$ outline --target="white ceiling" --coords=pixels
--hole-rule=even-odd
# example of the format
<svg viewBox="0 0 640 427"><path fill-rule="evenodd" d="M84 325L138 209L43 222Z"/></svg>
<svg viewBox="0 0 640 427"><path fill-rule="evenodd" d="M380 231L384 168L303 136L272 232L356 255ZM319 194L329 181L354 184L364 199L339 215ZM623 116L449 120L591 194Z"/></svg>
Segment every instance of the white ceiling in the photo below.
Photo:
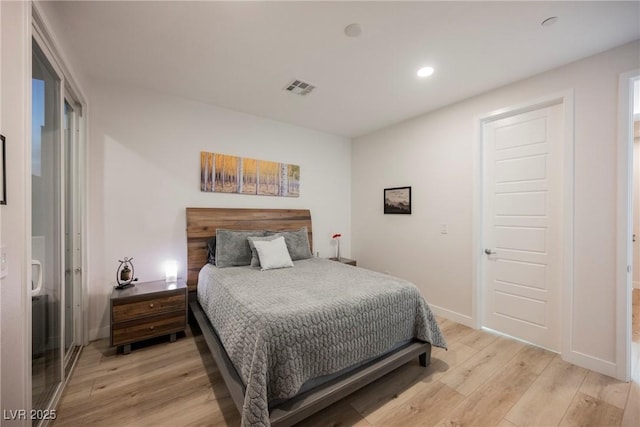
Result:
<svg viewBox="0 0 640 427"><path fill-rule="evenodd" d="M58 35L80 64L74 64L92 78L135 85L339 135L358 136L469 97L640 38L640 2L317 2L93 2L57 2L47 7L63 25L63 33ZM318 86L312 93L302 98L282 90L293 77ZM362 35L356 39L344 36L344 26L356 22L362 25ZM416 69L425 64L435 67L435 75L425 79L416 78ZM541 22L552 15L560 18L554 26L542 27Z"/></svg>

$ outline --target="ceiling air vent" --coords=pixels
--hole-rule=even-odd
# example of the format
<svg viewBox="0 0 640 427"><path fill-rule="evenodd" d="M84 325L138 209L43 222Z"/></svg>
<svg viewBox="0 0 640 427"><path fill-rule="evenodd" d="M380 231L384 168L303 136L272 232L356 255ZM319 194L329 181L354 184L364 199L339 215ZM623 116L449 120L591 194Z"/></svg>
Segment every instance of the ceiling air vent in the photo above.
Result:
<svg viewBox="0 0 640 427"><path fill-rule="evenodd" d="M315 87L314 85L304 82L300 80L294 79L284 89L295 94L302 95L306 95L310 93Z"/></svg>

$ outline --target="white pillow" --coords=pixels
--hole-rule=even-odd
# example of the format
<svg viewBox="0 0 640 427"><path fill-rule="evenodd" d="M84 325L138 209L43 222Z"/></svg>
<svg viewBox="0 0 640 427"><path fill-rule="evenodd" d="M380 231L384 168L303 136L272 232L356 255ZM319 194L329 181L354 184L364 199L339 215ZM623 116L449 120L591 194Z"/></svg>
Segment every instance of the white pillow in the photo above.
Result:
<svg viewBox="0 0 640 427"><path fill-rule="evenodd" d="M260 262L261 270L265 270L290 267L294 266L287 248L284 237L279 237L270 241L254 241L253 243L258 253L258 257Z"/></svg>

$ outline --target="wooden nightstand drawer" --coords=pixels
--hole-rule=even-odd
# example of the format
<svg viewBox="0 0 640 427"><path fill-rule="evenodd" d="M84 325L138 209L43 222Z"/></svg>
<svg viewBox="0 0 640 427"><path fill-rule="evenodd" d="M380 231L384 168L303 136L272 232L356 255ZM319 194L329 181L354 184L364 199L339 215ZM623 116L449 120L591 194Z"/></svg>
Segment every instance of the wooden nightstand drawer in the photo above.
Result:
<svg viewBox="0 0 640 427"><path fill-rule="evenodd" d="M181 331L185 329L185 316L183 312L177 313L170 313L113 325L112 336L112 345L116 346L147 339L162 335L165 335Z"/></svg>
<svg viewBox="0 0 640 427"><path fill-rule="evenodd" d="M180 292L179 294L146 299L138 302L124 302L114 301L112 314L114 323L131 320L136 318L143 317L179 310L186 310L186 302L184 292Z"/></svg>
<svg viewBox="0 0 640 427"><path fill-rule="evenodd" d="M123 351L125 355L130 352L132 343L169 334L170 342L176 341L177 333L185 330L187 326L187 287L183 280L173 282L159 281L138 283L133 287L120 290L116 289L112 292L110 308L111 322L111 346L123 346Z"/></svg>

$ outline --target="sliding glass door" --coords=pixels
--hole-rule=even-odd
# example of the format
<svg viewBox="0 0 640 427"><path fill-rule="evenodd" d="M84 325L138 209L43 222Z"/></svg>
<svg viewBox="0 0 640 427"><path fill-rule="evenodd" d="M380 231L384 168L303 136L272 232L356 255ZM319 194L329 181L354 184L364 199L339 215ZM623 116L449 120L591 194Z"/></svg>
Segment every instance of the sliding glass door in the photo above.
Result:
<svg viewBox="0 0 640 427"><path fill-rule="evenodd" d="M32 165L31 169L32 219L32 284L31 288L32 306L32 405L35 410L50 409L68 372L78 348L81 292L81 252L79 195L79 105L65 88L64 79L34 39L32 62Z"/></svg>
<svg viewBox="0 0 640 427"><path fill-rule="evenodd" d="M32 68L32 224L32 393L33 409L47 409L62 380L62 297L63 235L64 193L62 185L63 181L63 147L61 143L61 78L38 45L34 40L33 45Z"/></svg>
<svg viewBox="0 0 640 427"><path fill-rule="evenodd" d="M32 340L32 410L53 409L61 395L64 384L79 353L79 346L86 340L82 323L83 281L82 275L83 255L83 200L84 152L80 129L85 127L82 116L82 99L55 50L38 12L33 8L32 70L31 215L31 256Z"/></svg>

